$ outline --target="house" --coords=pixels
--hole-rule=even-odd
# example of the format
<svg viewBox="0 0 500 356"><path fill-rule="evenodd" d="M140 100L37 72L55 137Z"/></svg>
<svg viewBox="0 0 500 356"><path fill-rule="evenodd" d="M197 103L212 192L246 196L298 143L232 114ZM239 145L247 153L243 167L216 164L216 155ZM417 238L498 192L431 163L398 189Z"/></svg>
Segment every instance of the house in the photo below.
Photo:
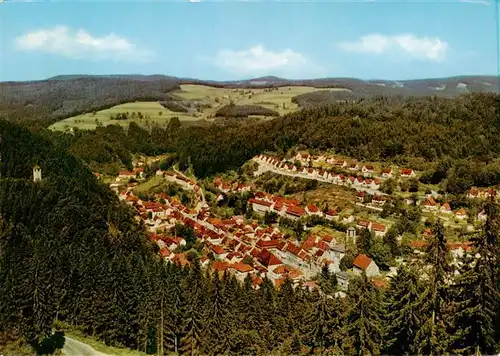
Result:
<svg viewBox="0 0 500 356"><path fill-rule="evenodd" d="M234 272L236 277L240 280L244 280L249 273L255 270L254 269L253 267L247 264L243 263L239 262L241 263L236 263L232 264L229 268L230 271Z"/></svg>
<svg viewBox="0 0 500 356"><path fill-rule="evenodd" d="M365 272L367 277L372 277L380 275L379 267L376 264L373 260L364 254L360 254L354 259L353 264L353 272L357 274L362 274L360 273Z"/></svg>
<svg viewBox="0 0 500 356"><path fill-rule="evenodd" d="M371 230L372 224L372 222L368 220L365 220L359 219L356 226L360 229L366 229Z"/></svg>
<svg viewBox="0 0 500 356"><path fill-rule="evenodd" d="M286 217L292 219L296 220L301 218L305 213L304 209L298 206L297 206L292 205L287 207L285 214Z"/></svg>
<svg viewBox="0 0 500 356"><path fill-rule="evenodd" d="M473 187L473 189L472 187L468 193L467 192L467 197L472 199L480 197L479 196L479 190L477 188Z"/></svg>
<svg viewBox="0 0 500 356"><path fill-rule="evenodd" d="M447 203L442 204L440 208L440 212L448 214L452 212L451 208L449 204L449 203L445 202Z"/></svg>
<svg viewBox="0 0 500 356"><path fill-rule="evenodd" d="M254 212L255 211L259 213L264 213L270 210L273 203L264 200L254 199L256 198L252 198L247 201L252 204L252 208Z"/></svg>
<svg viewBox="0 0 500 356"><path fill-rule="evenodd" d="M136 177L136 174L134 172L128 171L120 171L116 180L118 181L122 179L132 179Z"/></svg>
<svg viewBox="0 0 500 356"><path fill-rule="evenodd" d="M383 224L376 223L372 223L371 228L372 232L373 230L376 236L383 236L386 234L387 230L387 226Z"/></svg>
<svg viewBox="0 0 500 356"><path fill-rule="evenodd" d="M375 195L373 198L372 202L377 205L381 206L385 205L386 201L387 200L385 196L379 195Z"/></svg>
<svg viewBox="0 0 500 356"><path fill-rule="evenodd" d="M334 210L331 209L326 212L325 217L328 220L337 220L338 218L338 212L335 210Z"/></svg>
<svg viewBox="0 0 500 356"><path fill-rule="evenodd" d="M411 169L403 168L400 173L401 175L401 177L408 178L414 177L416 176L415 172Z"/></svg>
<svg viewBox="0 0 500 356"><path fill-rule="evenodd" d="M374 166L370 165L363 165L362 169L362 173L368 176L371 176L373 174L374 170Z"/></svg>
<svg viewBox="0 0 500 356"><path fill-rule="evenodd" d="M356 196L356 200L362 203L363 203L364 199L366 193L363 191L359 191Z"/></svg>
<svg viewBox="0 0 500 356"><path fill-rule="evenodd" d="M308 204L310 205L307 205L305 210L307 214L312 215L321 216L322 214L321 210L316 206L312 204Z"/></svg>
<svg viewBox="0 0 500 356"><path fill-rule="evenodd" d="M467 218L467 214L465 210L465 209L462 208L458 210L455 213L455 214L457 218L462 220Z"/></svg>
<svg viewBox="0 0 500 356"><path fill-rule="evenodd" d="M423 204L424 205L424 209L431 210L436 210L437 208L437 204L432 196L429 196L425 201Z"/></svg>
<svg viewBox="0 0 500 356"><path fill-rule="evenodd" d="M359 165L355 163L353 163L349 165L348 169L351 171L358 171L359 169Z"/></svg>
<svg viewBox="0 0 500 356"><path fill-rule="evenodd" d="M393 174L393 170L390 168L385 168L381 170L381 176L384 178L392 178Z"/></svg>

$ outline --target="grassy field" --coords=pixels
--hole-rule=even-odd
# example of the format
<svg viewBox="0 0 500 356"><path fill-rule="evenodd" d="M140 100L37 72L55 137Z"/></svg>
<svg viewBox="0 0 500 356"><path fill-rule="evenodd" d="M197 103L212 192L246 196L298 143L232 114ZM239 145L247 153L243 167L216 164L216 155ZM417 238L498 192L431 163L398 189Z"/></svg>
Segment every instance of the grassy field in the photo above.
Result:
<svg viewBox="0 0 500 356"><path fill-rule="evenodd" d="M130 122L134 122L146 127L148 123L151 124L167 125L171 118L177 116L182 121L195 121L200 119L186 113L179 113L166 109L157 102L133 102L120 105L107 109L96 112L95 114L91 113L84 114L59 121L49 127L54 130L67 130L74 126L80 129L94 129L97 124L96 119L104 125L117 124L127 127ZM110 116L125 112L141 112L144 116L143 120L138 118L126 120L111 120Z"/></svg>
<svg viewBox="0 0 500 356"><path fill-rule="evenodd" d="M213 120L216 112L219 108L232 102L238 105L257 105L277 111L282 115L298 110L298 106L290 101L294 96L310 92L322 90L348 90L339 88L325 89L319 89L311 87L284 87L269 91L265 89L233 89L217 88L201 85L182 85L180 90L172 92L174 96L193 105L186 114L172 111L163 107L157 102L133 102L120 105L93 113L88 113L65 119L53 124L50 128L54 130L68 130L73 127L81 129L94 129L99 121L103 125L116 124L127 126L132 121L144 126L156 124L163 126L168 124L170 118L177 116L183 123L192 123L202 119ZM142 119L111 120L110 116L125 112L140 112L146 117ZM194 106L200 104L207 106L199 111Z"/></svg>
<svg viewBox="0 0 500 356"><path fill-rule="evenodd" d="M340 186L332 185L328 185L326 186L320 186L313 190L298 193L291 195L291 197L300 201L305 201L306 204L313 203L311 204L316 204L321 207L326 203L330 209L337 207L344 209L348 207L352 207L355 200L356 194L355 192Z"/></svg>

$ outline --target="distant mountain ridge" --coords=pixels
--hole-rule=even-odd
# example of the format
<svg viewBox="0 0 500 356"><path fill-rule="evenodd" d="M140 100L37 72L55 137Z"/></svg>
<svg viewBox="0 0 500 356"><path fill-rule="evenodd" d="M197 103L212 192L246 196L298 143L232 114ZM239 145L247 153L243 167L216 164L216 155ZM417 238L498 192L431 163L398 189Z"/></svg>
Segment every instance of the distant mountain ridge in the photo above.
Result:
<svg viewBox="0 0 500 356"><path fill-rule="evenodd" d="M168 101L171 97L171 92L180 89L181 84L194 84L235 89L257 89L290 86L306 86L320 89L335 88L344 90L321 90L296 96L292 100L301 107L310 107L326 105L342 101L348 101L381 96L393 96L410 97L433 96L452 98L465 93L485 93L498 92L498 78L494 76L459 76L444 78L434 78L396 81L379 79L366 80L350 78L287 79L274 76L267 76L234 81L222 81L182 78L158 74L154 75L127 74L121 75L91 75L76 74L72 75L61 75L38 81L18 82L0 82L0 114L16 121L32 121L47 125L64 118L84 113L100 110L131 101Z"/></svg>
<svg viewBox="0 0 500 356"><path fill-rule="evenodd" d="M405 80L396 80L374 79L366 80L355 78L341 78L291 79L269 76L239 80L218 81L214 80L205 80L190 78L182 78L158 74L153 75L125 74L123 75L62 75L49 78L48 81L81 79L86 78L106 78L145 81L167 80L176 82L180 84L198 84L218 87L239 88L251 88L285 86L308 86L320 88L345 88L351 90L356 97L370 95L412 95L421 96L433 95L451 97L468 92L498 92L498 76L479 76L469 75L438 78L429 78Z"/></svg>

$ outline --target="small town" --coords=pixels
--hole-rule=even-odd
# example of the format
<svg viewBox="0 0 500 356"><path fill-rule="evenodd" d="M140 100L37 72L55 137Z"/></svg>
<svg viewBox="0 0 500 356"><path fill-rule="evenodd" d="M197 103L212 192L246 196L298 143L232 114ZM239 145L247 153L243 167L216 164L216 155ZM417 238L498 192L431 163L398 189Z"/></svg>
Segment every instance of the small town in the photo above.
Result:
<svg viewBox="0 0 500 356"><path fill-rule="evenodd" d="M340 211L338 207L313 204L301 204L300 200L261 191L254 183L230 181L217 177L210 182L210 189L216 192L216 204L231 195L245 196L247 210L245 214L222 217L215 214L205 199L204 187L199 186L194 177L189 177L175 169L164 171L158 168L152 176L173 184L185 191L192 193L194 198L187 207L178 198L160 191L143 199L134 191L150 179L145 176L144 162L137 161L132 171L121 170L110 186L122 200L135 209L138 220L145 224L152 240L158 245L158 253L167 261L185 266L190 263L189 252L194 245L202 267L218 273L229 272L242 282L249 276L255 289L267 278L278 288L288 277L295 287L314 289L319 288L317 281L324 268L338 280L336 296L343 296L351 278L364 272L379 287L386 286L387 278L395 274L397 267L406 262L400 257L395 264L381 269L373 259L361 252L351 257L347 268L340 265L346 254L356 250L357 239L366 231L375 238L383 238L395 223L389 219L381 219L385 207L390 205L395 196L383 191L383 184L397 176L401 182L416 178L418 172L409 168L383 167L377 170L374 165L351 162L331 156L313 156L308 153L298 153L289 159L268 155L258 155L250 161L256 165L252 176L257 177L267 172L288 177L312 180L354 191L355 199L349 203L353 208ZM465 208L453 210L448 202L437 203L443 199L435 191L427 194L406 196L402 200L405 205L416 207L422 211L422 221L431 216L442 220L452 228L470 231L487 218L484 211L478 211L471 225L464 225L470 218ZM428 227L417 232L417 238L407 242L416 259L433 233ZM468 199L485 199L500 196L494 189L473 189L466 194ZM471 250L467 240L448 243L454 257ZM177 232L179 224L191 228L196 241L189 241ZM302 240L290 231L298 226ZM396 237L400 244L403 238L403 234Z"/></svg>

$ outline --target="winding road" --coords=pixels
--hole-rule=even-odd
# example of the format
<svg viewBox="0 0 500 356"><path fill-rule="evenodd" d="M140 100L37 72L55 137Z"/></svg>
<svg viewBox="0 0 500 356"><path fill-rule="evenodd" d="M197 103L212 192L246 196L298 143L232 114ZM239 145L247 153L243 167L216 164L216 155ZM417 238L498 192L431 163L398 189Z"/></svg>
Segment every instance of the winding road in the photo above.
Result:
<svg viewBox="0 0 500 356"><path fill-rule="evenodd" d="M100 352L96 350L90 346L80 341L65 336L65 342L64 346L62 350L64 355L69 356L111 356Z"/></svg>

